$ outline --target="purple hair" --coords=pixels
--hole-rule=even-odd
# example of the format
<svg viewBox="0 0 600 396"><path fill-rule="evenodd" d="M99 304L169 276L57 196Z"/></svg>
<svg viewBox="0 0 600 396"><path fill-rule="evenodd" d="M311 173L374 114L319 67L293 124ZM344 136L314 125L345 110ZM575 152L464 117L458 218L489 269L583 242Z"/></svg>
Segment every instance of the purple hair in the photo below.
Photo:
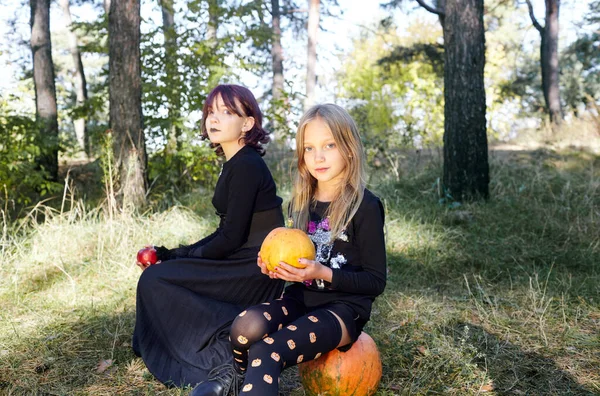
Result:
<svg viewBox="0 0 600 396"><path fill-rule="evenodd" d="M228 84L217 85L207 97L202 110L202 132L201 137L208 140L208 132L206 126L206 120L208 116L208 110L213 104L217 97L221 96L225 106L240 117L253 117L255 122L253 127L240 138L247 145L253 147L262 157L265 153L265 148L262 146L270 141L268 134L262 127L262 113L254 96L247 88L238 85ZM223 150L220 145L211 143L211 147L215 149L218 156L224 155Z"/></svg>

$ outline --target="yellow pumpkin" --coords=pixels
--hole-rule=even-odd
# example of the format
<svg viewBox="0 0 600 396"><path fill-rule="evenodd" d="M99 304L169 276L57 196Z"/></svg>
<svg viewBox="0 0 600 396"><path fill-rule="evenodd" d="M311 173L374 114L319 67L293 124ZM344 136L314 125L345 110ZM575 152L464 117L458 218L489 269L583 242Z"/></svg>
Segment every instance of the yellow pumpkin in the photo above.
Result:
<svg viewBox="0 0 600 396"><path fill-rule="evenodd" d="M382 374L382 366L379 352L376 345L370 336L362 332L357 340L347 352L341 352L335 349L314 360L299 364L299 371L304 389L307 396L317 396L321 395L336 396L372 396L377 390Z"/></svg>
<svg viewBox="0 0 600 396"><path fill-rule="evenodd" d="M299 268L304 268L305 266L298 263L298 259L304 258L314 261L316 253L314 245L306 233L301 230L291 228L279 227L272 230L266 237L261 245L260 254L261 259L266 265L269 270L273 271L280 261L282 261L292 266Z"/></svg>

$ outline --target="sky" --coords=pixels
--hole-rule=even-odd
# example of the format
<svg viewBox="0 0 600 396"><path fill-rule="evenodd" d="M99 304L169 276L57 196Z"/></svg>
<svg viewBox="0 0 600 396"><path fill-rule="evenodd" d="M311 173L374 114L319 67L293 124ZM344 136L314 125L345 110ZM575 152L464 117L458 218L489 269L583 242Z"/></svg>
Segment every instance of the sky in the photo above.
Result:
<svg viewBox="0 0 600 396"><path fill-rule="evenodd" d="M317 50L318 54L317 74L319 75L319 83L317 87L317 101L332 100L331 83L334 75L341 65L340 54L350 52L352 45L352 38L357 36L362 28L373 24L389 13L382 10L379 4L388 1L338 0L344 7L344 13L338 18L325 18L320 22L323 29L319 33ZM10 64L10 58L5 51L7 45L11 40L6 36L14 30L6 21L15 14L19 16L16 29L24 40L29 40L29 8L20 4L24 0L0 0L0 66L3 75L0 79L0 93L4 93L13 88L16 83L14 76L17 66ZM560 13L561 35L561 46L566 45L577 37L577 22L581 20L588 8L589 0L563 0ZM285 57L293 57L301 67L306 57L306 40L297 40L289 35L283 41ZM436 16L408 1L404 11L396 11L395 16L396 23L400 28L409 11L412 16L418 15L422 19L438 20ZM51 13L51 29L54 30L63 25L61 12L55 3ZM291 79L293 84L302 84L305 78L303 70L287 70L286 79ZM533 0L536 16L543 24L544 10L544 0ZM75 20L80 20L87 15L95 15L89 9L73 7L72 12ZM152 14L149 1L143 1L142 14L148 15ZM248 75L243 77L249 86L260 86L260 81L251 81L254 77ZM527 34L533 41L538 33L532 27ZM153 20L160 21L160 15L152 15Z"/></svg>

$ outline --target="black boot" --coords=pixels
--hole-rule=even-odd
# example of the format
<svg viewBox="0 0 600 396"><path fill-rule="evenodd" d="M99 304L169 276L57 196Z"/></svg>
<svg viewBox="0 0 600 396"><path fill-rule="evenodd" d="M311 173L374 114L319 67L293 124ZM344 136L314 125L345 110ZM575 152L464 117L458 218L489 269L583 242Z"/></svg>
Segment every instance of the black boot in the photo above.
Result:
<svg viewBox="0 0 600 396"><path fill-rule="evenodd" d="M244 380L244 374L239 374L232 364L228 363L217 367L210 372L208 376L208 380L200 383L193 389L189 396L238 396Z"/></svg>

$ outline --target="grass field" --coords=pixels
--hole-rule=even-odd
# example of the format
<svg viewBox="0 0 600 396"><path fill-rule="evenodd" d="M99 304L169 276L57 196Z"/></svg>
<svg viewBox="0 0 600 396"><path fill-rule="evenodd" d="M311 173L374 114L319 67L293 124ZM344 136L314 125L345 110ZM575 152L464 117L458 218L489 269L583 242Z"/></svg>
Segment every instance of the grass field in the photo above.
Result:
<svg viewBox="0 0 600 396"><path fill-rule="evenodd" d="M378 395L438 394L451 395L600 395L600 156L584 150L542 148L535 150L494 150L491 155L491 201L457 206L438 202L437 179L441 172L437 161L409 158L398 182L374 175L370 188L386 201L389 283L385 293L377 300L372 320L365 329L379 345L385 369ZM194 241L217 225L207 193L194 193L182 200L186 204L159 213L108 215L101 205L91 209L68 194L61 211L40 205L18 222L2 221L0 260L0 394L81 395L145 394L186 395L189 389L168 389L155 380L129 349L135 310L135 287L140 271L134 264L134 253L146 243L174 244ZM285 395L303 396L294 368L285 374L282 389ZM282 196L289 196L289 182L279 175Z"/></svg>

